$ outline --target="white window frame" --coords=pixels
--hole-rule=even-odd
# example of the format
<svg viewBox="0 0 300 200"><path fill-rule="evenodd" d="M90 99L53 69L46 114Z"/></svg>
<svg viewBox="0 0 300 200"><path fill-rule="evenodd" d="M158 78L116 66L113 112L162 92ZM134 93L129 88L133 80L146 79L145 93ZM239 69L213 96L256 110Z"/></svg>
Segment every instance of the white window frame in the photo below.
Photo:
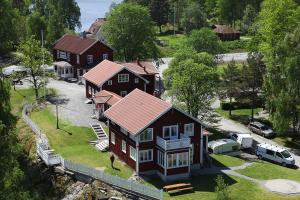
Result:
<svg viewBox="0 0 300 200"><path fill-rule="evenodd" d="M61 51L57 50L57 58L60 58L60 52Z"/></svg>
<svg viewBox="0 0 300 200"><path fill-rule="evenodd" d="M120 127L120 131L124 134L127 135L127 132L124 128Z"/></svg>
<svg viewBox="0 0 300 200"><path fill-rule="evenodd" d="M188 156L188 152L180 152L182 153L168 154L167 157L167 168L169 169L176 168L187 167L189 165L188 161L189 157ZM170 167L169 162L169 157L173 158L172 159L172 164ZM182 161L185 161L181 164L178 162L180 162L180 158L184 158L184 157L186 158ZM173 162L174 157L176 159L176 163L174 165Z"/></svg>
<svg viewBox="0 0 300 200"><path fill-rule="evenodd" d="M140 150L139 153L139 161L140 163L151 162L153 161L153 149L149 149L145 150ZM145 160L141 160L141 156L145 156L146 159ZM149 154L150 151L152 153L150 154L151 156L152 157L148 158Z"/></svg>
<svg viewBox="0 0 300 200"><path fill-rule="evenodd" d="M130 146L130 158L135 161L136 161L136 149L134 147ZM134 154L134 155L133 156L133 154Z"/></svg>
<svg viewBox="0 0 300 200"><path fill-rule="evenodd" d="M112 80L108 80L107 84L110 86L112 85Z"/></svg>
<svg viewBox="0 0 300 200"><path fill-rule="evenodd" d="M120 96L123 97L124 97L128 94L127 91L120 91Z"/></svg>
<svg viewBox="0 0 300 200"><path fill-rule="evenodd" d="M108 54L103 54L102 57L103 60L108 59Z"/></svg>
<svg viewBox="0 0 300 200"><path fill-rule="evenodd" d="M124 140L122 140L122 145L121 149L122 147L122 152L125 153L126 153L126 141Z"/></svg>
<svg viewBox="0 0 300 200"><path fill-rule="evenodd" d="M134 80L135 84L138 84L139 82L139 78L135 78Z"/></svg>
<svg viewBox="0 0 300 200"><path fill-rule="evenodd" d="M157 151L157 163L162 167L164 167L165 157L163 156L165 156L164 152L162 152L158 150Z"/></svg>
<svg viewBox="0 0 300 200"><path fill-rule="evenodd" d="M191 144L190 155L190 159L189 157L190 161L190 164L193 164L194 154L194 144Z"/></svg>
<svg viewBox="0 0 300 200"><path fill-rule="evenodd" d="M184 134L185 134L189 136L194 136L194 123L190 123L188 124L184 124ZM187 132L187 129L190 127L188 126L192 126L192 128L191 132Z"/></svg>
<svg viewBox="0 0 300 200"><path fill-rule="evenodd" d="M139 136L139 142L146 142L153 141L153 128L148 128L144 130ZM151 131L151 139L146 140L142 139L141 138L142 134L145 134L146 132L149 133L148 131Z"/></svg>
<svg viewBox="0 0 300 200"><path fill-rule="evenodd" d="M115 145L115 133L111 132L111 143Z"/></svg>
<svg viewBox="0 0 300 200"><path fill-rule="evenodd" d="M78 55L76 55L77 64L80 64L80 56Z"/></svg>
<svg viewBox="0 0 300 200"><path fill-rule="evenodd" d="M118 74L118 82L120 83L124 83L129 82L129 74Z"/></svg>
<svg viewBox="0 0 300 200"><path fill-rule="evenodd" d="M93 55L87 55L87 63L89 64L93 64Z"/></svg>
<svg viewBox="0 0 300 200"><path fill-rule="evenodd" d="M175 136L172 136L170 130L171 132L172 127L176 127L177 132L176 133L176 138L178 138L178 133L179 129L178 131L178 125L171 125L169 126L163 126L163 138L168 139L175 138ZM165 134L165 129L169 129L169 135L170 133L169 137L166 137Z"/></svg>
<svg viewBox="0 0 300 200"><path fill-rule="evenodd" d="M70 61L70 53L69 52L65 53L67 54L67 61Z"/></svg>
<svg viewBox="0 0 300 200"><path fill-rule="evenodd" d="M65 59L66 61L67 57L66 52L62 51L59 51L59 56L61 59Z"/></svg>

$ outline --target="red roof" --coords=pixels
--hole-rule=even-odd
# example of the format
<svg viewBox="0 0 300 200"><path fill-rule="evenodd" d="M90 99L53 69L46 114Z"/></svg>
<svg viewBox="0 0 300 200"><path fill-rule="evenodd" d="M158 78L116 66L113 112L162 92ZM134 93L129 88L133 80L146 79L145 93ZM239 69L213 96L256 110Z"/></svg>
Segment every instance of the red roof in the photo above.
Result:
<svg viewBox="0 0 300 200"><path fill-rule="evenodd" d="M212 28L213 26L213 30L215 33L219 33L223 34L228 33L226 34L235 33L239 33L241 32L237 31L234 29L228 26L224 25L213 25Z"/></svg>
<svg viewBox="0 0 300 200"><path fill-rule="evenodd" d="M113 106L107 110L104 114L105 116L135 136L137 134L153 122L173 107L171 104L142 91L138 89L135 89L121 100Z"/></svg>
<svg viewBox="0 0 300 200"><path fill-rule="evenodd" d="M154 74L159 74L159 73L158 69L154 66L152 62L144 61L136 61L134 62L127 63L123 63L121 64L127 67L127 68L136 73L141 75Z"/></svg>
<svg viewBox="0 0 300 200"><path fill-rule="evenodd" d="M73 53L74 54L81 54L83 53L96 43L101 41L98 41L94 39L86 37L84 38L79 36L71 35L64 35L55 43L53 48L59 50Z"/></svg>
<svg viewBox="0 0 300 200"><path fill-rule="evenodd" d="M105 103L111 106L113 105L122 99L122 97L112 92L107 91L105 90L101 90L101 91L96 93L94 98L93 99L96 104L99 103L99 104L103 104Z"/></svg>
<svg viewBox="0 0 300 200"><path fill-rule="evenodd" d="M126 69L131 72L137 75L137 76L142 75L148 74L147 72L151 72L150 74L156 74L155 69L154 71L153 67L157 70L154 66L149 64L145 64L145 71L144 68L136 64L132 63L125 63L119 64L111 61L105 60L104 60L89 71L83 75L84 78L90 82L91 82L97 85L101 85L110 79L119 72L124 69Z"/></svg>

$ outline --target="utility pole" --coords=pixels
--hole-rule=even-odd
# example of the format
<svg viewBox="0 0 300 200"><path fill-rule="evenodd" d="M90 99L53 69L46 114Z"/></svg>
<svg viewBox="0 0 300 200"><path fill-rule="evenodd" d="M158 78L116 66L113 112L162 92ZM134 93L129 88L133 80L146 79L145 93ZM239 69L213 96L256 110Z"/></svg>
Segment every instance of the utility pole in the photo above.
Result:
<svg viewBox="0 0 300 200"><path fill-rule="evenodd" d="M41 30L42 42L43 59L43 71L44 85L44 101L46 101L46 85L45 70L45 65L44 61L45 63L45 59L44 44L44 35L43 30Z"/></svg>
<svg viewBox="0 0 300 200"><path fill-rule="evenodd" d="M57 123L59 123L58 119L59 121L58 116L58 105L56 102L56 128L59 129L59 124Z"/></svg>

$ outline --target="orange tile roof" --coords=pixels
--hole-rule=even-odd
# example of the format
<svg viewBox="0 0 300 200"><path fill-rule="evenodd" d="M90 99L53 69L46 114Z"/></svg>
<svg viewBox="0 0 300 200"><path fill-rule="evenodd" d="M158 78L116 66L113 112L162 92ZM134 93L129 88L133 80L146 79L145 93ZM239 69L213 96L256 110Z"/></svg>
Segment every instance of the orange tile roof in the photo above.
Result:
<svg viewBox="0 0 300 200"><path fill-rule="evenodd" d="M142 91L138 89L135 89L121 100L113 106L107 110L104 114L107 118L111 120L135 136L137 134L153 122L173 107L171 104Z"/></svg>
<svg viewBox="0 0 300 200"><path fill-rule="evenodd" d="M112 77L124 68L124 67L119 64L113 62L108 60L104 60L93 68L83 75L84 78L90 82L91 82L97 85L101 85Z"/></svg>
<svg viewBox="0 0 300 200"><path fill-rule="evenodd" d="M132 71L136 73L141 75L154 74L159 74L159 73L158 69L154 66L152 62L146 61L134 61L136 62L122 63L122 64Z"/></svg>
<svg viewBox="0 0 300 200"><path fill-rule="evenodd" d="M98 103L102 104L106 103L111 106L115 104L122 99L122 97L112 92L110 92L106 90L101 90L101 91L96 93L94 98L92 99L96 102L94 103Z"/></svg>

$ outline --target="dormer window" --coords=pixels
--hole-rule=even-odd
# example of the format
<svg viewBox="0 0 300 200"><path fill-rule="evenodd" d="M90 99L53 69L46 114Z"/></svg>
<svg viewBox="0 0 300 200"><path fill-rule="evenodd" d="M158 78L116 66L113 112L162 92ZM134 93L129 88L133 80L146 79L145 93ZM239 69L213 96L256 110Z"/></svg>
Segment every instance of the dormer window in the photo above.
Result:
<svg viewBox="0 0 300 200"><path fill-rule="evenodd" d="M119 74L118 77L118 82L120 83L129 82L129 74Z"/></svg>
<svg viewBox="0 0 300 200"><path fill-rule="evenodd" d="M88 64L92 64L93 62L93 55L88 55L87 58L87 62Z"/></svg>
<svg viewBox="0 0 300 200"><path fill-rule="evenodd" d="M108 80L108 83L107 83L109 86L112 85L112 80Z"/></svg>

